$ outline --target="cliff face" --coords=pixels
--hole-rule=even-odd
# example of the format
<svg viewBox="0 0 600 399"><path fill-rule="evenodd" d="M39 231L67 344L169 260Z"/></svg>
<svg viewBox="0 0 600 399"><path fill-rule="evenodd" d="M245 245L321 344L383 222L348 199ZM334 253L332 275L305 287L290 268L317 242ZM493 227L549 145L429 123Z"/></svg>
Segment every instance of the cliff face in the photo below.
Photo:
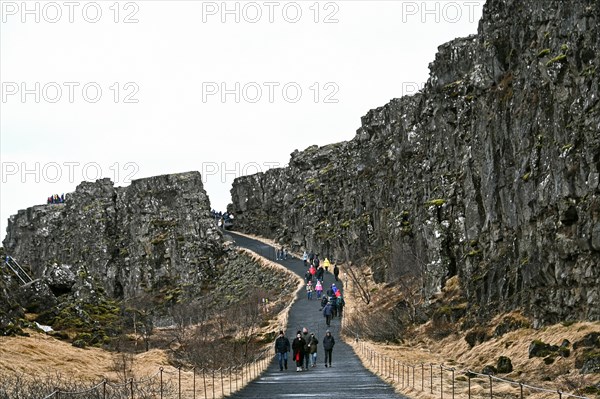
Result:
<svg viewBox="0 0 600 399"><path fill-rule="evenodd" d="M57 295L67 289L55 275L89 275L110 297L125 298L169 286L188 286L200 289L214 273L215 262L224 254L222 238L210 216L209 202L202 185L200 173L195 172L136 179L126 188L114 187L109 179L81 183L74 193L68 195L65 204L41 205L20 211L9 219L6 238L3 243L5 250L25 268L30 270L34 278L45 278Z"/></svg>
<svg viewBox="0 0 600 399"><path fill-rule="evenodd" d="M488 0L476 35L443 44L430 67L430 77L422 93L395 100L365 115L355 137L350 141L293 152L288 167L236 179L232 189L232 210L236 215L236 229L275 238L296 248L305 248L339 259L368 259L379 281L394 281L407 265L425 272L423 284L427 297L440 291L447 279L457 274L471 313L485 319L500 311L522 309L537 325L575 319L600 320L600 187L600 67L600 4L594 0L526 2L514 0Z"/></svg>

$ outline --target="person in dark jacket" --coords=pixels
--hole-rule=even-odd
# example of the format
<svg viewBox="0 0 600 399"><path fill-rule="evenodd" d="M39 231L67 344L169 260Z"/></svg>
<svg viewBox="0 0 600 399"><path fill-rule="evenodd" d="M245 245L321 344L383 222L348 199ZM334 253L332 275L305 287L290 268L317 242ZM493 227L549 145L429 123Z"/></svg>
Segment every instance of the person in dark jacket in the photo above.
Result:
<svg viewBox="0 0 600 399"><path fill-rule="evenodd" d="M324 274L325 271L322 265L318 267L316 273L317 280L323 282Z"/></svg>
<svg viewBox="0 0 600 399"><path fill-rule="evenodd" d="M317 357L317 347L319 342L314 333L311 333L310 336L309 344L308 344L310 356L311 363L311 367L316 367Z"/></svg>
<svg viewBox="0 0 600 399"><path fill-rule="evenodd" d="M326 291L326 295L329 297L330 297L334 296L334 292L333 288L334 284L330 285L330 288Z"/></svg>
<svg viewBox="0 0 600 399"><path fill-rule="evenodd" d="M328 329L325 336L323 339L323 345L325 352L325 367L331 367L332 359L332 351L335 344L335 340Z"/></svg>
<svg viewBox="0 0 600 399"><path fill-rule="evenodd" d="M290 343L287 337L285 337L284 332L280 331L278 337L275 342L275 349L276 355L278 359L280 371L283 371L284 367L287 371L288 353L290 350Z"/></svg>
<svg viewBox="0 0 600 399"><path fill-rule="evenodd" d="M318 310L322 311L324 307L325 307L328 302L328 299L326 295L324 295L321 300L321 308Z"/></svg>
<svg viewBox="0 0 600 399"><path fill-rule="evenodd" d="M338 304L337 303L337 299L335 295L331 298L330 302L332 309L332 319L336 317L338 308L337 309Z"/></svg>
<svg viewBox="0 0 600 399"><path fill-rule="evenodd" d="M294 359L297 367L296 372L302 371L302 367L304 358L304 353L305 341L302 337L301 331L297 331L296 337L292 343L292 347Z"/></svg>
<svg viewBox="0 0 600 399"><path fill-rule="evenodd" d="M308 329L305 326L302 331L303 335L303 338L305 342L304 353L304 370L308 370L309 366L310 354L310 347L309 349L310 338Z"/></svg>
<svg viewBox="0 0 600 399"><path fill-rule="evenodd" d="M333 273L334 273L335 280L336 282L340 280L338 279L339 273L339 268L336 263L336 265L334 265Z"/></svg>
<svg viewBox="0 0 600 399"><path fill-rule="evenodd" d="M310 273L310 269L308 270L307 271L304 276L305 281L307 284L310 280L312 283L312 274Z"/></svg>
<svg viewBox="0 0 600 399"><path fill-rule="evenodd" d="M328 302L323 309L323 317L324 315L326 322L326 324L329 328L331 320L332 316L332 306L330 302Z"/></svg>
<svg viewBox="0 0 600 399"><path fill-rule="evenodd" d="M343 296L340 295L337 300L337 302L338 314L340 318L342 317L343 309L345 305L345 300L344 302Z"/></svg>

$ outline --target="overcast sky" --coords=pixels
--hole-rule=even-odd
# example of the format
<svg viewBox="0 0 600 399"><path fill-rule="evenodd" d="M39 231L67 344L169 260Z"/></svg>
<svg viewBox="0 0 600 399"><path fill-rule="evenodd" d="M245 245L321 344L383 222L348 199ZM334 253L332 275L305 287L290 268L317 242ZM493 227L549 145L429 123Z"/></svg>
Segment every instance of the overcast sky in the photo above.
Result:
<svg viewBox="0 0 600 399"><path fill-rule="evenodd" d="M359 125L361 116L395 98L412 93L428 79L428 64L433 61L438 46L450 40L476 33L483 1L219 1L110 1L0 1L1 18L0 35L0 153L1 157L0 230L4 239L8 217L21 209L44 203L49 195L72 192L81 181L109 177L119 186L127 186L132 179L193 170L201 171L212 207L223 211L230 200L231 181L238 176L286 165L293 150L352 139Z"/></svg>

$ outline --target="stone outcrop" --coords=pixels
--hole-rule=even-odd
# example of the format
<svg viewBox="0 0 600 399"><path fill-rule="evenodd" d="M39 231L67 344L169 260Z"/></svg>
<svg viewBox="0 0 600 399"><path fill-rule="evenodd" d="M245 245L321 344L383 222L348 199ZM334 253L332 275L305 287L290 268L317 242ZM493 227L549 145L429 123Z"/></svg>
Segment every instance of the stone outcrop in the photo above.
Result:
<svg viewBox="0 0 600 399"><path fill-rule="evenodd" d="M115 187L109 179L81 183L74 193L67 195L66 203L34 206L10 217L4 244L5 250L36 278L43 278L56 296L70 291L78 276L87 276L110 297L125 299L168 286L186 286L201 289L213 276L216 261L225 253L222 237L211 218L208 198L205 192L198 171L134 180L129 187Z"/></svg>
<svg viewBox="0 0 600 399"><path fill-rule="evenodd" d="M231 191L237 229L276 239L296 249L308 249L342 261L361 259L372 267L377 281L395 281L408 266L423 271L426 298L439 292L449 278L458 275L471 316L488 319L496 313L518 309L531 317L535 326L566 320L600 320L600 195L600 4L594 0L526 2L518 0L487 0L477 34L441 45L430 70L430 78L421 93L391 101L387 105L367 112L353 140L291 153L290 166L236 179Z"/></svg>

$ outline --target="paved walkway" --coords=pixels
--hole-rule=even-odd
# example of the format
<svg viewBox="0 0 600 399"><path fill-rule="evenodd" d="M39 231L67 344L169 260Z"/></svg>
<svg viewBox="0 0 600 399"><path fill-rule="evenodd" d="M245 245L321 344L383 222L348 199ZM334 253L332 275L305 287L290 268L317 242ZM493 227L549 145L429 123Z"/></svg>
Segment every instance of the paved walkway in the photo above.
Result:
<svg viewBox="0 0 600 399"><path fill-rule="evenodd" d="M261 398L292 398L321 397L334 399L351 398L388 399L407 398L396 393L390 386L364 367L349 345L343 342L339 335L340 329L340 318L333 318L330 329L336 342L333 352L332 368L324 368L324 352L321 344L327 328L320 307L320 301L314 299L310 301L306 299L306 293L303 289L291 309L286 334L291 344L297 330L307 327L310 332L315 332L319 342L319 349L317 361L318 366L302 372L296 372L295 362L290 359L288 363L288 370L280 371L275 357L263 375L238 392L229 397L238 399ZM228 232L240 247L247 248L275 262L275 249L261 242ZM302 277L306 271L301 260L290 258L279 263ZM324 291L334 282L340 288L342 282L335 282L332 273L327 273L324 280Z"/></svg>

